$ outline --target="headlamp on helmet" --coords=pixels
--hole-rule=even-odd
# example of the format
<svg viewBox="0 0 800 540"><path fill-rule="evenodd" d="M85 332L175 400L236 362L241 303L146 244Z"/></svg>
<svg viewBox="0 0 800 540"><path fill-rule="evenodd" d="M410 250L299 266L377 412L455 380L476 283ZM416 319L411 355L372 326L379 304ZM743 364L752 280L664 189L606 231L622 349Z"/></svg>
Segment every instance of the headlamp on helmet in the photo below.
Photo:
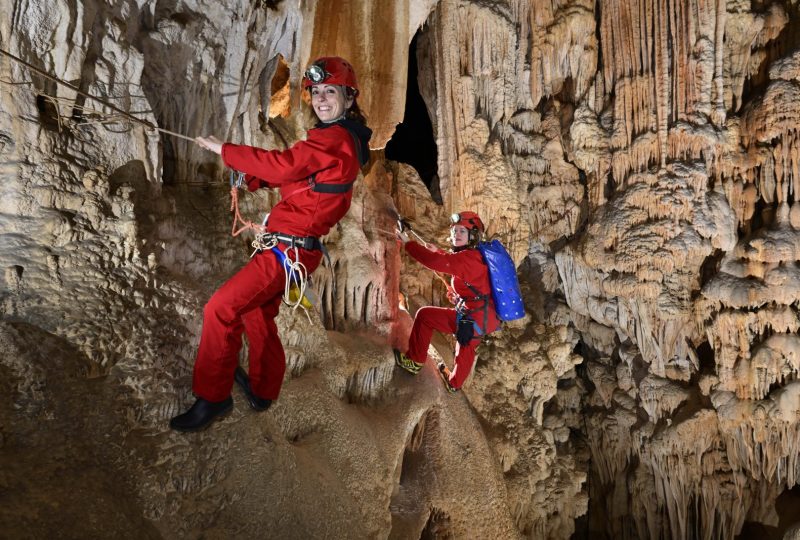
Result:
<svg viewBox="0 0 800 540"><path fill-rule="evenodd" d="M319 84L326 80L331 75L324 68L324 64L317 62L308 67L305 73L305 77L314 84Z"/></svg>
<svg viewBox="0 0 800 540"><path fill-rule="evenodd" d="M470 211L463 211L465 212L455 213L450 216L451 226L461 225L470 230L474 229L483 232L485 228L483 223L477 213Z"/></svg>
<svg viewBox="0 0 800 540"><path fill-rule="evenodd" d="M339 85L350 89L353 98L358 95L359 91L354 69L350 63L342 58L338 57L322 57L315 60L304 73L303 82L303 88L308 89L312 86L319 84Z"/></svg>
<svg viewBox="0 0 800 540"><path fill-rule="evenodd" d="M469 211L463 211L465 212L455 213L450 216L451 226L451 235L452 233L452 228L459 225L465 227L469 232L469 240L472 245L476 244L480 241L481 235L484 231L484 225L477 213Z"/></svg>

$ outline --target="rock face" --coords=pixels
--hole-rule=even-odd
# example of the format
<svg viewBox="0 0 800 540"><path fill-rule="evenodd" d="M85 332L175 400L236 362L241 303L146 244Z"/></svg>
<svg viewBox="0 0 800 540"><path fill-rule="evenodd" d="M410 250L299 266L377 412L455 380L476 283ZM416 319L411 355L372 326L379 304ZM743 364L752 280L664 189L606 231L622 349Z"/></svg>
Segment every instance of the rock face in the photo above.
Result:
<svg viewBox="0 0 800 540"><path fill-rule="evenodd" d="M148 2L133 0L3 0L0 48L80 89L76 92L0 55L0 391L0 461L0 513L0 524L10 537L208 537L357 538L569 538L671 538L796 537L800 526L800 312L800 5L797 1L603 0L403 0L398 2L267 0ZM299 87L307 61L322 54L346 55L356 67L376 151L357 182L351 211L326 239L333 269L319 268L313 279L319 307L308 317L285 308L278 321L290 366L281 396L267 414L251 414L237 390L235 413L206 432L188 436L168 431L168 419L191 403L190 378L205 300L251 253L247 239L231 238L227 176L220 163L186 139L145 128L87 96L96 96L152 125L191 137L211 133L232 141L281 149L302 138L310 116ZM448 213L475 209L516 260L529 315L486 339L464 391L451 397L440 387L433 361L416 378L394 369L391 346L404 348L415 307L444 303L442 282L401 253L392 233L398 213L425 239L443 245ZM419 84L438 149L439 206L411 166L384 160L381 150L404 114L409 44L415 35ZM241 196L243 215L256 221L277 199L267 191ZM429 358L452 362L452 339L436 337Z"/></svg>

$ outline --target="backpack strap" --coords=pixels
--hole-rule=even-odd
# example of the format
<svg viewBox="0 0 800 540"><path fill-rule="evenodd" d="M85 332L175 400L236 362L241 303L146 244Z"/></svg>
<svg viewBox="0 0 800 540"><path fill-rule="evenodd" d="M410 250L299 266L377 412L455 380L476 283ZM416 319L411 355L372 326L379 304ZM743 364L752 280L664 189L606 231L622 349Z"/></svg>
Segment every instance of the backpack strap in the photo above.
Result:
<svg viewBox="0 0 800 540"><path fill-rule="evenodd" d="M342 194L351 190L354 184L355 180L348 183L335 184L329 183L317 183L315 180L316 172L310 176L308 181L311 191L319 193L330 194Z"/></svg>
<svg viewBox="0 0 800 540"><path fill-rule="evenodd" d="M324 184L315 181L316 172L310 176L308 181L311 191L327 194L338 194L345 193L351 190L356 179L348 183L334 184L326 183ZM359 165L362 166L366 164L366 158L363 154L362 148L358 137L355 132L343 124L338 124L345 128L352 138L356 152Z"/></svg>
<svg viewBox="0 0 800 540"><path fill-rule="evenodd" d="M490 294L481 294L480 291L465 280L462 280L473 293L475 296L465 300L475 301L480 300L484 301L482 307L466 311L470 315L476 311L480 310L483 311L483 325L481 328L484 335L487 331L489 302Z"/></svg>
<svg viewBox="0 0 800 540"><path fill-rule="evenodd" d="M355 132L347 126L343 124L339 124L346 129L351 136L353 140L356 151L358 161L360 166L365 166L368 160L368 157L364 155L361 143L359 138Z"/></svg>

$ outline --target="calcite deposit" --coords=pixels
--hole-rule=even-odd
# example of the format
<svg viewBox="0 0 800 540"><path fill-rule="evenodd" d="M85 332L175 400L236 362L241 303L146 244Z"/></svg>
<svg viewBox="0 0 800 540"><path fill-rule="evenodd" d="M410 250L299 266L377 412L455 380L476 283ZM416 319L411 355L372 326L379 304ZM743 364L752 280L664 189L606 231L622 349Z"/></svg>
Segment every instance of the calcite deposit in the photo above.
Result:
<svg viewBox="0 0 800 540"><path fill-rule="evenodd" d="M800 5L797 0L313 0L0 0L0 48L36 68L0 54L0 396L0 536L43 538L799 538L800 510ZM318 55L345 55L358 71L361 107L375 132L370 160L355 184L352 210L325 239L332 261L312 276L317 305L308 315L285 307L277 320L289 362L282 394L268 413L254 414L236 389L234 413L205 432L187 435L169 431L168 420L191 403L191 374L205 300L252 254L247 235L232 237L228 170L189 139L204 134L268 148L287 148L313 124L300 82L307 63ZM402 253L392 231L401 215L420 239L445 247L448 214L465 209L477 211L516 262L528 315L483 340L474 371L460 394L447 395L434 368L437 361L452 362L453 337L436 335L425 369L415 378L395 368L391 348L404 348L416 308L447 303L443 282ZM423 97L438 157L433 185L426 185L411 165L386 159L383 150L404 114L409 81ZM263 190L238 197L244 218L259 222L278 196ZM142 120L133 122L103 101Z"/></svg>

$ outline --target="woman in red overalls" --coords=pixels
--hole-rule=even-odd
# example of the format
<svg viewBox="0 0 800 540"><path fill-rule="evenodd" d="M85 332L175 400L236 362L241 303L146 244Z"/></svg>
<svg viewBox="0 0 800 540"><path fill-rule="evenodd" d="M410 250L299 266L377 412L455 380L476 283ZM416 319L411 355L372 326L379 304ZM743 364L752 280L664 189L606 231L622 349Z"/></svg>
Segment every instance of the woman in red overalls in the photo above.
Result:
<svg viewBox="0 0 800 540"><path fill-rule="evenodd" d="M352 196L352 184L368 157L370 132L356 102L358 91L354 70L348 62L337 56L317 59L306 72L303 80L304 88L310 89L311 103L319 123L307 133L307 139L281 151L224 143L212 136L196 138L197 145L221 155L226 166L244 173L248 189L280 188L281 200L272 208L266 228L267 235L291 260L301 262L310 274L320 263L322 256L320 239L348 212ZM172 419L169 426L178 431L195 431L203 428L232 409L231 391L234 380L242 387L252 408L265 411L279 395L285 370L285 356L275 323L286 280L283 264L271 250L264 250L256 255L212 296L204 308L203 328L193 374L193 391L197 399L188 411ZM249 340L249 376L238 364L242 332L246 332Z"/></svg>
<svg viewBox="0 0 800 540"><path fill-rule="evenodd" d="M394 351L397 365L413 374L418 373L427 358L427 353L434 330L457 335L454 368L451 372L443 363L438 366L446 389L452 393L459 389L471 372L475 359L475 350L483 335L493 332L499 325L492 300L488 269L476 247L484 230L484 224L476 213L467 211L452 215L450 237L453 248L450 253L429 249L410 239L404 232L398 230L398 236L409 255L430 269L452 275L451 287L448 295L456 305L456 309L429 306L419 309L415 316L407 352Z"/></svg>

